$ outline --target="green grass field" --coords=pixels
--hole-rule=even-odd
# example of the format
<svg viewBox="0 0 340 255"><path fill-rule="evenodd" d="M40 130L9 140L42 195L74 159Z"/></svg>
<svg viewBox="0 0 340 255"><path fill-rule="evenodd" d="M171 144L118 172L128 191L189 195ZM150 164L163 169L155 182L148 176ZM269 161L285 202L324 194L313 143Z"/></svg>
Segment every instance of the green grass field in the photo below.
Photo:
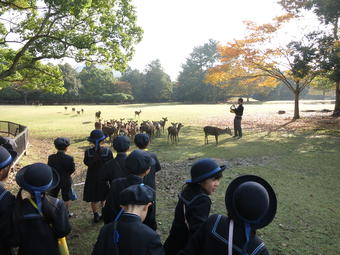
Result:
<svg viewBox="0 0 340 255"><path fill-rule="evenodd" d="M63 106L1 106L1 120L11 121L28 126L30 134L30 146L28 155L23 157L19 163L18 167L38 161L46 163L48 155L54 152L53 139L58 136L69 136L72 142L69 153L75 157L77 167L75 183L84 182L86 169L82 162L84 151L88 145L86 138L94 126L94 112L101 110L103 119L134 118L134 111L141 109L140 120L159 120L167 115L169 122L181 122L185 125L180 134L180 141L178 145L168 144L165 134L153 140L149 150L156 152L164 169L157 175L157 219L162 239L166 238L173 216L174 207L177 201L177 194L188 175L190 165L196 158L211 157L222 163L226 163L230 167L225 171L219 190L212 196L213 204L212 213L225 213L224 200L224 192L231 179L241 174L253 174L260 175L273 185L278 197L278 209L276 217L271 225L259 231L271 254L287 255L291 254L308 255L339 255L340 240L340 126L336 124L328 127L319 128L316 122L308 122L314 115L306 115L302 112L309 109L318 110L334 107L328 103L301 102L302 118L295 123L287 125L288 129L279 129L280 125L288 122L292 116L293 106L292 102L270 103L245 105L244 126L244 138L235 141L228 135L221 136L219 146L215 145L212 136L208 145L204 145L203 125L231 126L233 117L229 112L229 105L189 105L167 104L133 105L110 105L74 106L78 109L83 108L85 113L79 116L71 112L71 105L66 112ZM68 238L71 254L89 254L98 234L101 224L95 226L91 221L92 217L89 205L82 201L82 186L75 186L80 198L72 204L72 210L77 214L77 218L71 219L73 230ZM275 113L279 110L286 110L288 114L279 116ZM16 189L14 184L11 189Z"/></svg>

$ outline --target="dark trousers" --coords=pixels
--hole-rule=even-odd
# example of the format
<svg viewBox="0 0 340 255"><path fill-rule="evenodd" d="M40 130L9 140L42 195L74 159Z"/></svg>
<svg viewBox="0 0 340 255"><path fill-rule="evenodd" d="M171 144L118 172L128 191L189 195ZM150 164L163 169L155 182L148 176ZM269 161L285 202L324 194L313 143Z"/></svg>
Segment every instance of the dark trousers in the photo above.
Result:
<svg viewBox="0 0 340 255"><path fill-rule="evenodd" d="M242 137L242 133L241 122L242 118L240 117L235 117L234 120L234 136L237 136Z"/></svg>

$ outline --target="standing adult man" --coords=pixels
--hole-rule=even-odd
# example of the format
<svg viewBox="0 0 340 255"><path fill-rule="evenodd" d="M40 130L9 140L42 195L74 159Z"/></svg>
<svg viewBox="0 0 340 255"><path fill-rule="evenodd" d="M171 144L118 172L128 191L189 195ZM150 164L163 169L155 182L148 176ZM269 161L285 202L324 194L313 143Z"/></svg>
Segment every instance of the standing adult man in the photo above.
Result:
<svg viewBox="0 0 340 255"><path fill-rule="evenodd" d="M241 122L244 109L243 104L243 100L244 99L240 98L238 100L238 106L236 109L234 105L231 107L231 112L235 113L234 124L234 136L232 137L236 138L237 137L238 139L242 137L242 133Z"/></svg>

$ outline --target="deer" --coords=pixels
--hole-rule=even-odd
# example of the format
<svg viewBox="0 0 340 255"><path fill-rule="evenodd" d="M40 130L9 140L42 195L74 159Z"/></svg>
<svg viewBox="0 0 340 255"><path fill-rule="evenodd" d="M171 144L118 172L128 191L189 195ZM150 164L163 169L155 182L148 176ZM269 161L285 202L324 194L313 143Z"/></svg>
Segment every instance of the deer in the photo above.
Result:
<svg viewBox="0 0 340 255"><path fill-rule="evenodd" d="M78 116L79 115L81 111L77 111Z"/></svg>
<svg viewBox="0 0 340 255"><path fill-rule="evenodd" d="M95 119L100 119L101 115L101 111L97 111L99 112L95 112Z"/></svg>
<svg viewBox="0 0 340 255"><path fill-rule="evenodd" d="M179 135L178 137L180 129L184 126L182 123L178 123L178 126L177 123L172 123L171 122L172 126L168 127L168 144L169 142L169 137L172 143L176 143L179 142Z"/></svg>
<svg viewBox="0 0 340 255"><path fill-rule="evenodd" d="M166 122L168 121L167 117L162 117L162 120L160 121L159 122L162 128L163 132L164 135L164 130Z"/></svg>
<svg viewBox="0 0 340 255"><path fill-rule="evenodd" d="M66 110L69 108L66 106L63 108Z"/></svg>
<svg viewBox="0 0 340 255"><path fill-rule="evenodd" d="M76 110L76 108L72 108L72 111L75 112Z"/></svg>
<svg viewBox="0 0 340 255"><path fill-rule="evenodd" d="M84 109L82 107L81 111L82 115L84 113Z"/></svg>
<svg viewBox="0 0 340 255"><path fill-rule="evenodd" d="M140 109L139 111L135 111L135 118L138 116L139 117L142 111Z"/></svg>
<svg viewBox="0 0 340 255"><path fill-rule="evenodd" d="M217 146L218 142L218 136L222 134L229 134L231 136L232 134L231 129L227 127L224 129L223 129L216 127L210 126L206 126L203 128L205 135L205 144L208 144L208 135L212 135L215 136L216 144Z"/></svg>

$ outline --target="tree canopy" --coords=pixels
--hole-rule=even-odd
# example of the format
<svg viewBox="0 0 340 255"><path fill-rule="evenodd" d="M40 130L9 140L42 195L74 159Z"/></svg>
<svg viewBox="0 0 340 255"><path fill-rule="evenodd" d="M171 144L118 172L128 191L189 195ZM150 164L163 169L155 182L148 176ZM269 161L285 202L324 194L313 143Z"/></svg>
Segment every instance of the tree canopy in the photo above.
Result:
<svg viewBox="0 0 340 255"><path fill-rule="evenodd" d="M32 1L24 0L0 0L0 80L14 80L21 74L22 70L33 70L39 74L54 76L54 72L41 66L40 60L71 58L79 62L85 62L89 64L94 64L98 63L106 65L116 70L124 70L132 56L134 52L134 45L140 41L142 36L142 29L136 25L136 14L130 0L69 0L65 1L55 0Z"/></svg>

